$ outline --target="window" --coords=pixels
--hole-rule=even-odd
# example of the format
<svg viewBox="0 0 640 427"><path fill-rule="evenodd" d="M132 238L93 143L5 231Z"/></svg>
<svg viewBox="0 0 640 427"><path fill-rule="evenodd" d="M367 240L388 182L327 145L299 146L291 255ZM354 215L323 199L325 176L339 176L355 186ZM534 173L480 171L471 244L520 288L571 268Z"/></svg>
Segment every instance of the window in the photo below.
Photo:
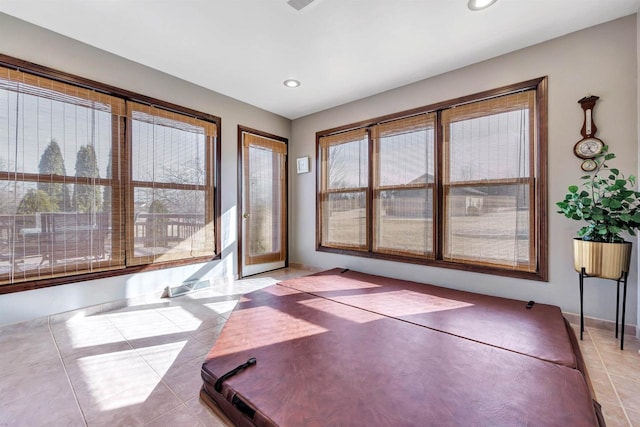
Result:
<svg viewBox="0 0 640 427"><path fill-rule="evenodd" d="M216 122L130 101L125 96L98 88L81 87L43 76L38 66L38 75L0 66L0 286L0 292L27 289L94 277L101 272L135 271L135 265L212 258L217 250L215 230L218 203L215 196L218 130ZM23 283L19 288L11 285Z"/></svg>
<svg viewBox="0 0 640 427"><path fill-rule="evenodd" d="M440 104L369 121L360 125L319 132L317 136L319 166L317 250L432 265L542 280L546 280L546 248L542 238L546 233L545 160L546 128L546 79L542 78Z"/></svg>
<svg viewBox="0 0 640 427"><path fill-rule="evenodd" d="M435 178L434 143L435 114L431 113L392 121L373 126L372 131L374 159L373 193L374 252L411 257L434 258L433 229L434 190Z"/></svg>
<svg viewBox="0 0 640 427"><path fill-rule="evenodd" d="M481 101L442 111L443 145L444 249L443 258L452 261L495 265L525 271L535 271L534 233L535 229L532 197L534 190L534 129L531 125L535 108L535 91L526 91L489 100Z"/></svg>
<svg viewBox="0 0 640 427"><path fill-rule="evenodd" d="M323 178L321 182L322 190L320 194L320 215L322 219L322 228L323 242L327 247L342 248L358 250L367 250L369 243L367 238L368 218L366 214L369 209L368 198L368 135L366 130L362 129L321 138L322 150L320 155Z"/></svg>
<svg viewBox="0 0 640 427"><path fill-rule="evenodd" d="M129 264L146 264L151 262L172 260L214 255L214 217L212 195L214 170L213 149L217 130L216 124L129 101L128 105L131 127L131 193L133 197L133 205L130 209L129 234L135 238L128 240Z"/></svg>

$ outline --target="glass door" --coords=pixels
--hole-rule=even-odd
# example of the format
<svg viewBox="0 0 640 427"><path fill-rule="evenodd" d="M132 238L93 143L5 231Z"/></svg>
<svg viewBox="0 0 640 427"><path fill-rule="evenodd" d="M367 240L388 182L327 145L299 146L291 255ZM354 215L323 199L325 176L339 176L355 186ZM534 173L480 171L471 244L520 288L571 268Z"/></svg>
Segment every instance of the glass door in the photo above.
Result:
<svg viewBox="0 0 640 427"><path fill-rule="evenodd" d="M242 201L241 206L241 240L242 250L240 276L247 276L284 267L286 263L287 221L287 167L287 141L274 137L268 137L258 133L241 130L242 147L241 176Z"/></svg>

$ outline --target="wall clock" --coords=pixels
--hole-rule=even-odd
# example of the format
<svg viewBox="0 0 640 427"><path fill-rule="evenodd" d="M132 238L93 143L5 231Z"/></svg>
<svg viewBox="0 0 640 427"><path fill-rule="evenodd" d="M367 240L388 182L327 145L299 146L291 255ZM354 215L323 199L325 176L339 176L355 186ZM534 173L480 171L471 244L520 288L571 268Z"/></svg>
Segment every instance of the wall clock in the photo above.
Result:
<svg viewBox="0 0 640 427"><path fill-rule="evenodd" d="M593 116L593 110L599 97L597 96L587 96L578 101L581 105L584 115L583 125L581 131L582 139L575 144L574 149L574 154L585 161L582 165L582 169L586 171L590 171L595 169L594 164L596 163L592 159L600 153L604 145L603 141L595 137L597 130ZM585 160L591 160L588 162Z"/></svg>

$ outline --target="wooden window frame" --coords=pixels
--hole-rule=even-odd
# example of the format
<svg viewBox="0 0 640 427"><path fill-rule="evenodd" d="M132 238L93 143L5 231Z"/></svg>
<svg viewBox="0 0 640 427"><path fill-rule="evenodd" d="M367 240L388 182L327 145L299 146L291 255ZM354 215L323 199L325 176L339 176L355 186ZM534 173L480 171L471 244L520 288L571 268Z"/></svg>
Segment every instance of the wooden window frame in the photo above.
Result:
<svg viewBox="0 0 640 427"><path fill-rule="evenodd" d="M547 108L547 77L541 77L422 107L316 132L316 251L440 267L502 276L542 281L548 281L548 262L547 175ZM530 253L535 264L532 272L470 262L448 261L443 258L444 238L444 187L442 112L447 109L528 90L535 90L535 121L530 122L535 138L529 143L533 145L533 157L531 161L531 175L535 178L492 180L491 185L512 183L523 181L528 182L534 216L531 220L533 243L529 245ZM322 201L325 194L322 181L327 172L323 168L321 138L358 129L367 129L384 122L408 117L425 113L433 113L437 115L435 131L435 179L433 199L434 203L434 257L417 257L386 253L374 252L372 240L373 229L373 180L371 175L373 168L373 156L372 141L370 137L369 162L370 179L368 187L367 230L368 238L367 247L363 250L355 250L345 247L328 246L322 243ZM463 184L455 182L455 186Z"/></svg>
<svg viewBox="0 0 640 427"><path fill-rule="evenodd" d="M87 90L98 94L104 94L119 98L125 102L132 102L157 107L164 110L215 124L216 134L214 140L206 142L213 145L211 159L206 166L214 168L210 180L204 187L207 194L205 203L209 204L207 218L214 222L214 255L136 265L127 265L118 269L67 275L63 274L44 279L29 280L10 284L0 285L0 295L4 294L105 278L216 260L221 259L221 199L219 185L221 178L221 118L216 116L85 78L53 69L6 55L0 53L0 66L77 87L81 90ZM111 178L83 178L97 185L111 185L113 210L118 209L123 213L120 225L114 238L124 240L123 251L128 249L128 238L125 234L128 213L127 200L131 197L136 183L130 180L130 165L126 164L129 157L126 153L130 146L129 124L125 113L118 117L114 116L113 127L119 129L121 140L118 150L123 153L119 161L114 155L113 162L113 169L120 168L121 175L119 180ZM21 174L21 181L38 181L38 174ZM11 173L0 173L0 179L9 180ZM181 187L183 184L168 184L169 187ZM125 254L121 253L117 256L126 259ZM58 178L53 177L53 181L57 182ZM47 182L52 182L47 175ZM77 180L82 178L73 177Z"/></svg>

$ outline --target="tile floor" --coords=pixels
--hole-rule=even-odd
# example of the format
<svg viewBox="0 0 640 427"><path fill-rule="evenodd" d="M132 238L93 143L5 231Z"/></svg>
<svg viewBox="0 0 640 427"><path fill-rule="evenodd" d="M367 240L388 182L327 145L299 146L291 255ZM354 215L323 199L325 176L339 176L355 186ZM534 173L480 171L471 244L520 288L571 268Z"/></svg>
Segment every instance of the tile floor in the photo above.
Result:
<svg viewBox="0 0 640 427"><path fill-rule="evenodd" d="M241 295L288 278L308 274L309 270L285 269L215 287L173 299L145 298L128 302L130 306L114 309L112 304L8 326L0 328L0 426L227 426L222 418L199 401L201 363ZM625 336L625 350L621 352L612 332L588 328L581 346L598 399L601 403L608 426L640 426L640 343L635 337Z"/></svg>
<svg viewBox="0 0 640 427"><path fill-rule="evenodd" d="M129 306L111 310L109 304L0 328L0 427L75 426L226 426L225 421L199 401L201 364L241 295L288 278L309 274L310 270L284 269L208 289L173 299L145 298L129 301Z"/></svg>
<svg viewBox="0 0 640 427"><path fill-rule="evenodd" d="M630 335L625 335L624 350L619 349L620 343L611 331L593 328L586 328L582 341L579 341L581 349L598 402L602 405L603 413L608 427L627 426L640 426L640 340ZM579 338L579 326L574 325L574 329Z"/></svg>

